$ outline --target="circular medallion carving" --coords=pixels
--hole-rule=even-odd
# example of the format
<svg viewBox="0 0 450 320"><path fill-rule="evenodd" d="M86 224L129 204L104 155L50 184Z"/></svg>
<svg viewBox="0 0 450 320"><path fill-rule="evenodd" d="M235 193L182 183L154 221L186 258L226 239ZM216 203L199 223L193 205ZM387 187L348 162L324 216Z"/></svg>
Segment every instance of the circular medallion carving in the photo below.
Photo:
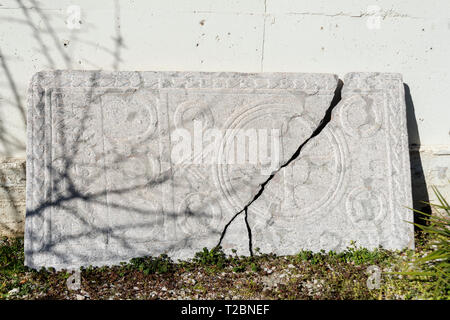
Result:
<svg viewBox="0 0 450 320"><path fill-rule="evenodd" d="M148 92L136 90L130 90L132 91L119 93L111 92L104 93L101 97L103 112L103 128L105 137L115 143L121 143L125 142L130 143L137 143L142 142L154 135L157 130L157 107L158 103L157 99Z"/></svg>
<svg viewBox="0 0 450 320"><path fill-rule="evenodd" d="M220 207L216 201L211 201L210 195L198 192L194 192L187 195L177 208L178 215L180 218L178 224L181 230L187 235L196 236L196 237L209 234L217 231L220 222L222 218L222 213Z"/></svg>
<svg viewBox="0 0 450 320"><path fill-rule="evenodd" d="M342 127L347 134L351 136L363 138L369 137L375 134L382 126L382 108L378 108L374 105L373 98L367 97L363 97L359 95L353 95L343 100L339 115Z"/></svg>
<svg viewBox="0 0 450 320"><path fill-rule="evenodd" d="M300 116L304 106L299 101L293 100L290 104L280 103L263 103L240 108L240 112L233 115L231 119L224 124L226 131L220 150L217 156L217 166L215 171L216 181L220 191L231 207L235 210L242 210L249 202L260 184L269 177L271 164L267 163L260 155L263 150L259 148L266 148L267 159L273 160L278 155L277 167L295 152L295 143L291 143L290 139L300 140L311 132L311 122ZM247 134L251 137L252 129L257 138L257 147L250 150L246 144L244 164L238 161L235 143L239 134ZM260 135L267 135L262 146ZM249 161L252 156L257 162ZM271 144L278 139L278 144ZM254 153L259 153L256 158Z"/></svg>
<svg viewBox="0 0 450 320"><path fill-rule="evenodd" d="M384 204L386 202L382 193L376 190L370 189L363 187L357 187L348 193L345 203L346 212L352 222L357 225L364 228L370 228L380 223L386 214Z"/></svg>

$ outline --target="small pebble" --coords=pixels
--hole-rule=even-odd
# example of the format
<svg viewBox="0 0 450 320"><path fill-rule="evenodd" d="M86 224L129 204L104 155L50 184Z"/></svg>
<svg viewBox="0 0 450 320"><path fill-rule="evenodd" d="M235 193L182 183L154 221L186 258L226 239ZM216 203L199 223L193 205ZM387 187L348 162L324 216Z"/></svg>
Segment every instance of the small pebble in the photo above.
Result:
<svg viewBox="0 0 450 320"><path fill-rule="evenodd" d="M15 288L11 290L7 293L10 295L14 295L18 294L20 290L18 289L20 288Z"/></svg>

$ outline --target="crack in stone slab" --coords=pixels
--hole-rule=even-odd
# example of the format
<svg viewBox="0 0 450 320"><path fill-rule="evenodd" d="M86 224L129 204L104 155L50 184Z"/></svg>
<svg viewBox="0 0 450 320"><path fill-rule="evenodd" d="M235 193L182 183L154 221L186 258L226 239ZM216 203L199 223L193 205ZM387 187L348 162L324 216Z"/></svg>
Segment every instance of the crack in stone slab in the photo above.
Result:
<svg viewBox="0 0 450 320"><path fill-rule="evenodd" d="M236 239L244 240L244 251L256 244L256 230L252 224L254 203L248 208L263 182L293 155L299 145L317 128L332 100L338 79L332 74L278 73L249 74L245 73L65 71L58 70L37 73L30 82L28 103L27 214L25 265L32 267L77 268L84 265L111 265L139 256L154 256L165 253L173 259L187 259L203 248L215 246L224 226L235 213L246 207L246 232L243 223L234 223L242 228ZM79 171L80 166L88 167L89 171ZM231 234L229 228L223 246ZM248 231L248 241L241 237ZM267 187L259 201L267 195Z"/></svg>
<svg viewBox="0 0 450 320"><path fill-rule="evenodd" d="M412 207L410 162L409 157L404 83L400 74L372 72L353 72L345 75L343 79L342 99L333 109L331 119L322 132L307 144L301 151L301 156L279 172L265 187L263 194L248 208L248 221L252 230L253 247L258 247L261 251L278 255L292 255L301 250L343 252L350 244L363 248L374 249L380 247L391 250L399 250L414 247L413 226L413 213L408 207ZM226 249L232 245L247 253L247 242L242 236L244 225L235 223L228 230L222 246Z"/></svg>
<svg viewBox="0 0 450 320"><path fill-rule="evenodd" d="M326 126L331 120L332 111L341 99L341 94L343 86L342 80L338 80L334 95L329 107L326 111L324 116L318 126L308 138L299 146L290 159L283 164L262 183L258 192L244 208L240 211L236 213L224 227L222 232L218 243L216 247L220 246L226 234L228 228L231 224L237 217L243 213L245 213L244 219L246 226L248 234L249 242L249 248L250 256L253 256L253 248L252 235L251 228L248 222L248 209L263 193L267 184L284 168L286 167L300 156L301 151L306 144L312 139L320 134Z"/></svg>
<svg viewBox="0 0 450 320"><path fill-rule="evenodd" d="M32 267L76 268L87 265L111 265L140 256L166 254L173 259L188 259L204 247L216 247L218 239L224 250L237 249L247 255L252 254L253 247L279 255L295 254L298 249L343 251L353 240L359 247L398 249L414 246L412 213L406 206L412 206L404 84L400 74L353 72L345 76L343 86L333 74L275 73L248 74L236 73L63 71L48 71L35 74L29 88L27 135L27 205L25 243L26 265ZM206 134L211 129L217 133L213 140ZM338 101L342 85L342 100ZM245 221L235 223L236 217Z"/></svg>

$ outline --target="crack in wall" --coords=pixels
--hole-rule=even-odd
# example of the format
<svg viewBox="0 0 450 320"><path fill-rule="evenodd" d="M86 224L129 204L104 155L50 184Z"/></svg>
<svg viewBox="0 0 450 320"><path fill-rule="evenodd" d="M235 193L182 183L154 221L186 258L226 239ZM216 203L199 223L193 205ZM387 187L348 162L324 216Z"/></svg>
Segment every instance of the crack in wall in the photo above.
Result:
<svg viewBox="0 0 450 320"><path fill-rule="evenodd" d="M379 16L384 19L389 18L399 18L422 19L427 19L426 17L414 16L403 13L397 12L392 9L385 10L378 12L361 12L357 13L345 12L330 13L318 12L286 12L283 14L292 15L300 15L313 16L336 17L360 18Z"/></svg>
<svg viewBox="0 0 450 320"><path fill-rule="evenodd" d="M263 72L264 62L264 56L265 44L265 40L266 34L265 36L266 31L266 27L267 9L267 0L265 0L264 3L264 9L263 28L262 40L261 53L261 57L260 68L261 72Z"/></svg>
<svg viewBox="0 0 450 320"><path fill-rule="evenodd" d="M248 209L263 193L267 184L277 175L280 170L286 167L300 156L301 151L306 144L312 139L320 134L326 126L331 120L332 111L336 105L340 102L341 98L341 94L343 85L343 81L339 79L334 94L333 98L323 118L320 122L318 126L308 138L302 143L299 146L290 159L283 164L262 183L258 192L244 208L240 211L235 214L225 226L222 232L218 243L216 247L220 246L226 234L228 228L231 224L237 217L243 213L245 213L244 219L248 233L249 247L250 256L253 256L253 245L251 228L248 222Z"/></svg>

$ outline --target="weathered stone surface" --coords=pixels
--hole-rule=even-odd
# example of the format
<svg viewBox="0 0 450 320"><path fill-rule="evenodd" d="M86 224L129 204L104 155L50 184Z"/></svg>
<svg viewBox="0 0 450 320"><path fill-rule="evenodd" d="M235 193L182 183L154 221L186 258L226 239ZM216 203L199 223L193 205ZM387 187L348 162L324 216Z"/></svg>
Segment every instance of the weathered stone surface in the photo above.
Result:
<svg viewBox="0 0 450 320"><path fill-rule="evenodd" d="M175 258L189 258L202 248L216 246L225 226L234 215L250 203L264 181L294 154L299 145L317 128L331 102L338 81L335 75L282 73L264 74L161 72L105 72L58 71L37 73L30 84L28 114L27 181L27 211L25 235L26 264L31 267L50 266L58 268L73 268L82 265L100 265L116 263L138 256L166 253ZM247 239L247 234L240 233L239 238Z"/></svg>
<svg viewBox="0 0 450 320"><path fill-rule="evenodd" d="M400 75L379 73L352 73L345 76L341 102L332 111L331 120L319 135L311 139L301 151L299 157L284 168L269 182L261 196L248 208L248 219L252 232L253 248L258 247L264 252L273 252L279 254L294 254L303 249L318 251L322 249L340 251L355 241L356 245L371 248L381 246L391 249L413 247L413 226L405 221L413 221L411 190L411 182L403 83ZM248 252L248 242L237 237L237 233L230 227L230 238L226 240L227 246L240 247L242 252Z"/></svg>
<svg viewBox="0 0 450 320"><path fill-rule="evenodd" d="M23 226L25 218L25 162L23 159L11 158L2 158L0 161L0 236L14 237L23 235Z"/></svg>

